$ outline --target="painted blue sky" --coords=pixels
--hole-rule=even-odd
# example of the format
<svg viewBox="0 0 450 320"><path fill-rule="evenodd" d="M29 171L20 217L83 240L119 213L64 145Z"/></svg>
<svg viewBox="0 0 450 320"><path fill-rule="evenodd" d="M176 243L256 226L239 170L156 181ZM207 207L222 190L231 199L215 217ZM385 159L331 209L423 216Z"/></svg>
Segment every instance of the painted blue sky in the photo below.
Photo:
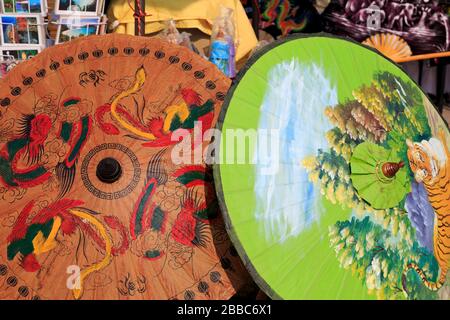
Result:
<svg viewBox="0 0 450 320"><path fill-rule="evenodd" d="M301 64L295 59L276 65L267 76L269 80L266 94L261 107L261 117L259 121L259 129L279 129L279 169L276 174L264 175L264 166L269 161L274 160L274 155L269 155L268 159L259 159L256 169L255 191L257 204L256 213L256 218L262 222L267 242L281 242L299 234L311 224L320 220L321 209L320 205L320 191L318 187L309 182L307 172L301 164L302 160L308 156L316 154L318 149L329 148L324 133L332 128L323 110L328 106L332 106L338 103L337 88L333 86L322 68L314 64Z"/></svg>

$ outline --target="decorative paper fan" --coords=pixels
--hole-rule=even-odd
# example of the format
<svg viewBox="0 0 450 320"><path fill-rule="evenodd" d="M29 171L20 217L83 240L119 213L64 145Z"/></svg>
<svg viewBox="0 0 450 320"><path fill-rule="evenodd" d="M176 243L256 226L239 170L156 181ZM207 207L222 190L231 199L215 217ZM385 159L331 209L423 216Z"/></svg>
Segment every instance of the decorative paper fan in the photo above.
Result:
<svg viewBox="0 0 450 320"><path fill-rule="evenodd" d="M400 37L396 35L388 33L378 33L366 39L363 43L364 44L374 48L389 58L395 61L397 59L408 57L412 55L412 52L407 42Z"/></svg>
<svg viewBox="0 0 450 320"><path fill-rule="evenodd" d="M361 44L323 35L291 38L270 45L251 59L228 94L218 125L222 129L220 163L214 167L216 188L233 242L260 286L273 298L298 299L405 299L426 299L445 298L448 290L434 291L444 286L450 254L433 255L448 246L449 205L450 139L448 128L420 88L398 67L383 56ZM395 174L394 183L383 191L373 175L378 161L388 164L384 172L391 177L400 161L405 165ZM364 191L361 177L354 177L359 173L367 174L375 185L369 193ZM368 167L361 171L365 159Z"/></svg>
<svg viewBox="0 0 450 320"><path fill-rule="evenodd" d="M0 185L0 298L91 299L209 299L228 298L247 281L247 276L227 237L214 195L211 175L202 163L176 165L173 160L174 148L179 139L171 136L180 127L192 133L195 121L201 124L200 133L214 125L230 82L211 64L185 48L171 45L160 40L120 35L86 37L48 49L31 60L17 66L0 84ZM202 147L198 140L192 140L196 148Z"/></svg>

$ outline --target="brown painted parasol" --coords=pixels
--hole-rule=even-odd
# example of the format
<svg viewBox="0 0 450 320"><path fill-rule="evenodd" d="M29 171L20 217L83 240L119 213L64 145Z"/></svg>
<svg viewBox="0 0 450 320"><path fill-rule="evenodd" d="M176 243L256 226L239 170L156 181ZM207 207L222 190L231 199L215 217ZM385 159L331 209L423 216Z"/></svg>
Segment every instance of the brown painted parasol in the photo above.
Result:
<svg viewBox="0 0 450 320"><path fill-rule="evenodd" d="M0 298L57 299L227 299L249 280L227 236L218 209L210 173L203 163L174 164L171 155L177 140L172 135L180 128L191 135L197 122L203 124L200 133L214 126L230 83L213 65L186 49L165 43L160 40L121 35L108 35L82 38L47 50L14 69L0 84ZM204 148L205 144L193 138L193 147Z"/></svg>

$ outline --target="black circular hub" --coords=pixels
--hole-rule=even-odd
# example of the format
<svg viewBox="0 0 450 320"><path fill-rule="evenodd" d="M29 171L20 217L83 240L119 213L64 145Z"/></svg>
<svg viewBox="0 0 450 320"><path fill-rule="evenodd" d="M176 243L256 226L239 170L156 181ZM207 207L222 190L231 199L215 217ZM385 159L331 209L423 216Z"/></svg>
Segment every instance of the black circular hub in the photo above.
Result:
<svg viewBox="0 0 450 320"><path fill-rule="evenodd" d="M96 175L100 181L104 182L105 183L112 183L118 180L122 174L122 170L120 164L116 159L110 158L105 158L100 161L97 166Z"/></svg>

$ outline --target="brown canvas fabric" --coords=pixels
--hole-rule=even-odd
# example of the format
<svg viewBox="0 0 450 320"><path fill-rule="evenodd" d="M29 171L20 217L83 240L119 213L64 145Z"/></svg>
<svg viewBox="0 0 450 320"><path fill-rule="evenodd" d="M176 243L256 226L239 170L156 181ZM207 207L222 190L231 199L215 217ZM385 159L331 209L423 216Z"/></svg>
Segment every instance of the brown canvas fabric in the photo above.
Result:
<svg viewBox="0 0 450 320"><path fill-rule="evenodd" d="M185 48L164 43L160 40L115 34L82 38L46 50L36 57L19 65L0 82L0 299L227 299L248 281L248 276L229 240L216 202L211 175L204 164L174 164L170 156L175 145L170 138L176 128L184 128L191 133L193 120L201 121L205 129L214 126L230 83L214 66ZM200 141L193 139L200 148L206 146Z"/></svg>

